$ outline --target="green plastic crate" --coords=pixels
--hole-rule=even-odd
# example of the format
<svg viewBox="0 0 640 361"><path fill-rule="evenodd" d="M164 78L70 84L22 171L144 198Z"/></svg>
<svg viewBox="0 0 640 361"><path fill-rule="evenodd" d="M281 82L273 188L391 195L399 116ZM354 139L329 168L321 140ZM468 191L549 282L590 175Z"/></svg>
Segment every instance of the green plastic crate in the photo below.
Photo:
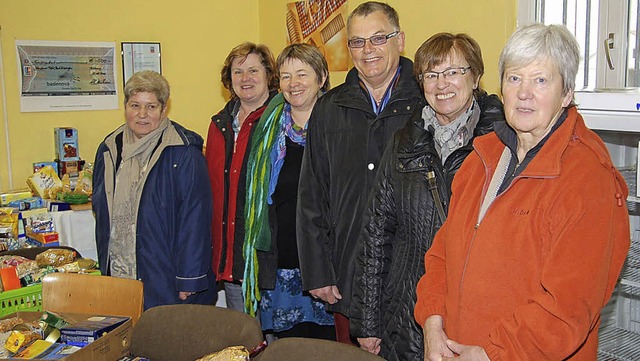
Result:
<svg viewBox="0 0 640 361"><path fill-rule="evenodd" d="M0 317L3 317L19 311L42 311L42 283L38 283L28 286L13 290L1 292L0 295Z"/></svg>

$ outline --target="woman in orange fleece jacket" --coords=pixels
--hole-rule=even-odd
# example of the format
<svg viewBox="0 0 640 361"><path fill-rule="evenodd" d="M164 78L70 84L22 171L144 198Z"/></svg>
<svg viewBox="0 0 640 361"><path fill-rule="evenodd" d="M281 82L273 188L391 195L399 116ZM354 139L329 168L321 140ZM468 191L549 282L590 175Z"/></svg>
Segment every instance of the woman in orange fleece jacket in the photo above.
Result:
<svg viewBox="0 0 640 361"><path fill-rule="evenodd" d="M425 257L426 273L418 284L415 317L425 330L425 360L483 360L595 360L597 356L597 332L600 321L600 312L610 298L630 245L628 214L625 201L628 191L625 182L613 165L605 146L598 136L587 128L572 102L579 57L578 43L563 26L536 24L519 30L512 35L501 54L499 66L506 122L494 124L495 132L476 139L474 148L454 179L449 215Z"/></svg>

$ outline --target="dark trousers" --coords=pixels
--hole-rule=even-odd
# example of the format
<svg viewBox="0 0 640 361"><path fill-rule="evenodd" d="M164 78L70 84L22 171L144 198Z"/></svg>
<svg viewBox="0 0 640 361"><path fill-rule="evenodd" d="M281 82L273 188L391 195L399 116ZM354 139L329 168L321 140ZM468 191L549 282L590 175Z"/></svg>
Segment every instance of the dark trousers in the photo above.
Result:
<svg viewBox="0 0 640 361"><path fill-rule="evenodd" d="M290 329L283 331L274 333L277 338L297 337L321 339L336 341L336 332L334 326L325 326L310 322L304 322L294 326Z"/></svg>

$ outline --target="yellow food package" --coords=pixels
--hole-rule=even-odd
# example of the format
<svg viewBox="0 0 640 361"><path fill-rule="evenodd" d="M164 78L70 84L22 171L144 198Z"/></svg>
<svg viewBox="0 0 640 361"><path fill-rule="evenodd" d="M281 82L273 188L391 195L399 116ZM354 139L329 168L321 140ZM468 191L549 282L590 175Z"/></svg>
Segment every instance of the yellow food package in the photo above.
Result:
<svg viewBox="0 0 640 361"><path fill-rule="evenodd" d="M5 343L5 348L13 353L17 352L22 346L24 346L37 339L41 339L37 332L31 331L12 331Z"/></svg>
<svg viewBox="0 0 640 361"><path fill-rule="evenodd" d="M56 188L62 188L62 183L60 179L54 169L54 168L49 165L42 168L26 179L28 185L34 194L44 199L50 199L49 190L55 187Z"/></svg>

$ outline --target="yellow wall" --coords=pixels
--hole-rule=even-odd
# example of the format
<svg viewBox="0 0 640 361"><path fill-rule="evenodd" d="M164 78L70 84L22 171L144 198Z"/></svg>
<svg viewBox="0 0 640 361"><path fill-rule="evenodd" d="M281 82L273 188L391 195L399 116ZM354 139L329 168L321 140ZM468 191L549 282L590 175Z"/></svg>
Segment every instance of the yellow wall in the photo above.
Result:
<svg viewBox="0 0 640 361"><path fill-rule="evenodd" d="M13 188L24 187L26 177L31 174L31 162L50 160L54 157L53 128L59 126L76 127L79 132L81 157L92 163L98 143L124 121L122 110L27 113L20 113L15 47L15 40L47 40L115 42L119 51L121 41L160 42L162 49L162 70L172 86L170 117L206 137L209 118L224 105L226 95L219 81L219 71L228 51L234 46L246 40L268 44L276 56L285 45L286 33L284 18L287 0L198 0L139 2L127 0L0 0L0 39L2 43L2 55L6 95L12 169ZM388 0L399 12L401 25L406 34L407 43L405 55L411 59L419 45L431 35L438 31L466 32L478 40L483 50L486 72L482 85L490 92L498 92L497 62L501 48L515 27L517 0L462 0L458 1ZM3 106L0 101L0 191L8 190L9 184L3 112ZM346 72L337 72L330 77L334 86L342 82ZM119 81L122 85L121 58L117 57ZM349 11L363 1L349 0Z"/></svg>
<svg viewBox="0 0 640 361"><path fill-rule="evenodd" d="M124 122L122 110L21 113L18 92L15 40L43 40L115 42L118 52L122 41L161 42L162 70L172 86L170 117L205 137L211 115L220 110L225 102L219 74L224 59L232 47L246 40L258 42L258 0L183 0L178 2L171 0L142 1L120 0L0 0L0 37L2 47L11 153L13 188L26 187L25 179L32 173L31 164L36 161L51 161L54 156L53 128L61 125L78 128L80 157L92 163L98 144L106 135ZM0 101L0 190L7 190L9 185L4 126ZM117 66L120 88L122 85L121 58L117 56Z"/></svg>
<svg viewBox="0 0 640 361"><path fill-rule="evenodd" d="M416 50L425 40L435 33L444 31L457 33L462 32L467 33L478 41L482 49L485 66L485 73L482 83L483 87L489 92L498 93L499 89L497 66L499 55L507 39L515 29L517 13L517 0L469 0L447 1L403 0L387 0L388 3L396 9L399 15L401 28L406 33L406 45L404 55L412 60ZM265 43L276 53L286 45L285 8L287 3L294 0L261 0L259 16L260 20L260 41ZM337 85L343 82L346 72L337 72L331 75L331 85ZM349 13L365 0L348 0L348 7Z"/></svg>

